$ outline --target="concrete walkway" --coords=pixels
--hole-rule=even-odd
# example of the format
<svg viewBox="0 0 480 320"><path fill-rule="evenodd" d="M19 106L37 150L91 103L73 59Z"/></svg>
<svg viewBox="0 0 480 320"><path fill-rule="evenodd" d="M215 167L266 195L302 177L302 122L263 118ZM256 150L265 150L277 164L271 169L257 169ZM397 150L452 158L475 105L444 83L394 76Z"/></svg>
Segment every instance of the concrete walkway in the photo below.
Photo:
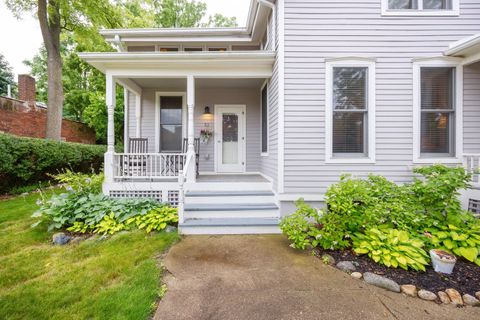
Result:
<svg viewBox="0 0 480 320"><path fill-rule="evenodd" d="M168 292L160 303L154 319L164 320L175 319L262 319L323 319L359 320L368 319L480 319L480 308L456 308L452 306L443 306L379 289L368 285L324 264L319 260L303 252L289 248L289 244L283 236L190 236L185 238L171 249L166 258L165 265L168 271L165 280L168 286Z"/></svg>

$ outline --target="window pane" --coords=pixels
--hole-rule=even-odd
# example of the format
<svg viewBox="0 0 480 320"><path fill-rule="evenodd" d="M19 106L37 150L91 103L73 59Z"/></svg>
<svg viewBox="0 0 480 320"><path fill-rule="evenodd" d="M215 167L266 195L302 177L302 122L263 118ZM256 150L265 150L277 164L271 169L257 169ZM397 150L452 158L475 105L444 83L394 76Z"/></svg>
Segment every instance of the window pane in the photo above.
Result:
<svg viewBox="0 0 480 320"><path fill-rule="evenodd" d="M452 114L448 113L423 112L421 118L421 153L429 153L450 154L452 149L451 147L451 128L452 122L450 118Z"/></svg>
<svg viewBox="0 0 480 320"><path fill-rule="evenodd" d="M426 9L434 9L438 10L447 9L452 9L452 1L450 0L423 0L423 8Z"/></svg>
<svg viewBox="0 0 480 320"><path fill-rule="evenodd" d="M354 113L350 112L334 112L333 117L333 153L365 153L365 117L366 113L362 112L358 112Z"/></svg>
<svg viewBox="0 0 480 320"><path fill-rule="evenodd" d="M261 100L262 104L261 109L262 107L262 152L267 152L268 136L267 138L268 130L268 118L267 91L267 87L266 85L262 91L262 95Z"/></svg>
<svg viewBox="0 0 480 320"><path fill-rule="evenodd" d="M453 92L454 88L454 68L431 68L427 67L425 68L421 68L421 109L454 109L454 96Z"/></svg>
<svg viewBox="0 0 480 320"><path fill-rule="evenodd" d="M161 125L161 150L170 152L173 151L182 151L182 125Z"/></svg>
<svg viewBox="0 0 480 320"><path fill-rule="evenodd" d="M182 97L161 97L161 109L160 118L161 124L175 124L182 125Z"/></svg>
<svg viewBox="0 0 480 320"><path fill-rule="evenodd" d="M417 0L389 0L388 4L388 8L391 9L417 9Z"/></svg>
<svg viewBox="0 0 480 320"><path fill-rule="evenodd" d="M335 110L358 109L366 109L367 103L367 72L368 68L362 67L337 67L333 69L333 106Z"/></svg>

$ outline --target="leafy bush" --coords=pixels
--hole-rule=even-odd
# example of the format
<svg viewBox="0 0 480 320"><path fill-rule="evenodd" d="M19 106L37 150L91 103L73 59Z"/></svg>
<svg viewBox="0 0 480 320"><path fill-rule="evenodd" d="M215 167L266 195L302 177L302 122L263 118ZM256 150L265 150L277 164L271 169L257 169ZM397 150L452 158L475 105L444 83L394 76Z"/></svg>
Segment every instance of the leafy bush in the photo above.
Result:
<svg viewBox="0 0 480 320"><path fill-rule="evenodd" d="M395 229L387 228L382 229L376 228L372 228L363 233L357 233L353 238L353 249L358 254L366 254L376 262L384 265L388 267L400 267L406 270L409 268L425 271L425 266L428 265L429 257L424 248L424 243L422 240L411 238L408 232Z"/></svg>
<svg viewBox="0 0 480 320"><path fill-rule="evenodd" d="M49 180L51 174L55 174L67 168L76 172L90 172L92 169L98 172L103 164L103 156L106 150L105 146L70 143L41 139L18 137L6 134L0 134L0 193L8 192L12 188L32 184L36 182Z"/></svg>
<svg viewBox="0 0 480 320"><path fill-rule="evenodd" d="M160 231L166 229L167 225L171 225L178 222L178 212L176 208L168 207L162 207L153 209L144 215L138 215L125 221L127 225L135 225L138 229L145 230L148 234L152 231Z"/></svg>

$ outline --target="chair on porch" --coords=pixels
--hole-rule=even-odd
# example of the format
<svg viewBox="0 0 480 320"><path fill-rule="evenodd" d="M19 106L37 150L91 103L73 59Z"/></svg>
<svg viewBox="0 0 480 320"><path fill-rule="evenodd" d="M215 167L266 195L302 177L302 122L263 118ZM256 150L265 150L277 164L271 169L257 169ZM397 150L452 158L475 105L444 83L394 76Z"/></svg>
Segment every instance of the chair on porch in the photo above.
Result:
<svg viewBox="0 0 480 320"><path fill-rule="evenodd" d="M194 149L195 153L196 171L197 178L199 174L199 169L200 149L200 138L194 138ZM188 149L188 139L186 138L183 139L182 149L182 153L186 153Z"/></svg>
<svg viewBox="0 0 480 320"><path fill-rule="evenodd" d="M129 138L128 149L128 153L139 154L138 156L129 157L124 159L123 163L124 167L124 172L128 175L137 175L141 174L146 175L147 165L147 156L142 154L148 154L148 138Z"/></svg>

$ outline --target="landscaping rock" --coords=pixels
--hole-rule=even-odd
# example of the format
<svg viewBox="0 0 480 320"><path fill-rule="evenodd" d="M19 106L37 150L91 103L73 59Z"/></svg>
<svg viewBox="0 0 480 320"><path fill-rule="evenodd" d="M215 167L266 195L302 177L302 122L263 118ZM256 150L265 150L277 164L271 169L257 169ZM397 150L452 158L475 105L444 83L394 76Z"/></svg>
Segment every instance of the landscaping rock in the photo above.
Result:
<svg viewBox="0 0 480 320"><path fill-rule="evenodd" d="M356 268L354 264L350 261L341 261L336 264L336 266L337 268L345 272L352 272L356 270Z"/></svg>
<svg viewBox="0 0 480 320"><path fill-rule="evenodd" d="M322 262L323 262L331 266L334 266L336 261L335 261L334 257L328 254L323 254L321 257Z"/></svg>
<svg viewBox="0 0 480 320"><path fill-rule="evenodd" d="M461 296L459 292L456 290L452 288L450 288L445 290L450 299L452 304L457 305L463 305L463 301Z"/></svg>
<svg viewBox="0 0 480 320"><path fill-rule="evenodd" d="M363 275L359 272L353 272L352 274L351 272L351 276L356 279L361 279Z"/></svg>
<svg viewBox="0 0 480 320"><path fill-rule="evenodd" d="M480 300L480 291L479 291L475 293L476 298Z"/></svg>
<svg viewBox="0 0 480 320"><path fill-rule="evenodd" d="M103 235L99 237L98 240L99 241L104 241L108 239L110 237L107 235Z"/></svg>
<svg viewBox="0 0 480 320"><path fill-rule="evenodd" d="M385 277L374 274L374 273L367 272L363 274L364 280L369 284L374 285L381 288L398 293L401 292L400 286L394 281Z"/></svg>
<svg viewBox="0 0 480 320"><path fill-rule="evenodd" d="M66 235L62 232L58 233L55 233L52 237L52 241L54 245L66 245L71 239L71 237Z"/></svg>
<svg viewBox="0 0 480 320"><path fill-rule="evenodd" d="M439 297L441 302L444 304L450 304L451 302L451 300L447 294L443 291L439 291L438 294Z"/></svg>
<svg viewBox="0 0 480 320"><path fill-rule="evenodd" d="M437 298L436 294L430 291L424 290L419 290L418 293L418 297L424 300L431 301L433 301L437 299Z"/></svg>
<svg viewBox="0 0 480 320"><path fill-rule="evenodd" d="M177 232L177 228L174 226L167 226L165 230L166 233L170 233Z"/></svg>
<svg viewBox="0 0 480 320"><path fill-rule="evenodd" d="M407 295L407 296L416 297L417 297L417 289L415 285L403 285L399 288L401 288L401 292Z"/></svg>
<svg viewBox="0 0 480 320"><path fill-rule="evenodd" d="M85 241L85 237L80 236L76 236L72 238L69 243L72 244L77 244L83 241L84 239Z"/></svg>
<svg viewBox="0 0 480 320"><path fill-rule="evenodd" d="M474 306L480 306L480 301L476 298L473 296L469 294L464 294L463 297L463 303L464 301L465 305Z"/></svg>

